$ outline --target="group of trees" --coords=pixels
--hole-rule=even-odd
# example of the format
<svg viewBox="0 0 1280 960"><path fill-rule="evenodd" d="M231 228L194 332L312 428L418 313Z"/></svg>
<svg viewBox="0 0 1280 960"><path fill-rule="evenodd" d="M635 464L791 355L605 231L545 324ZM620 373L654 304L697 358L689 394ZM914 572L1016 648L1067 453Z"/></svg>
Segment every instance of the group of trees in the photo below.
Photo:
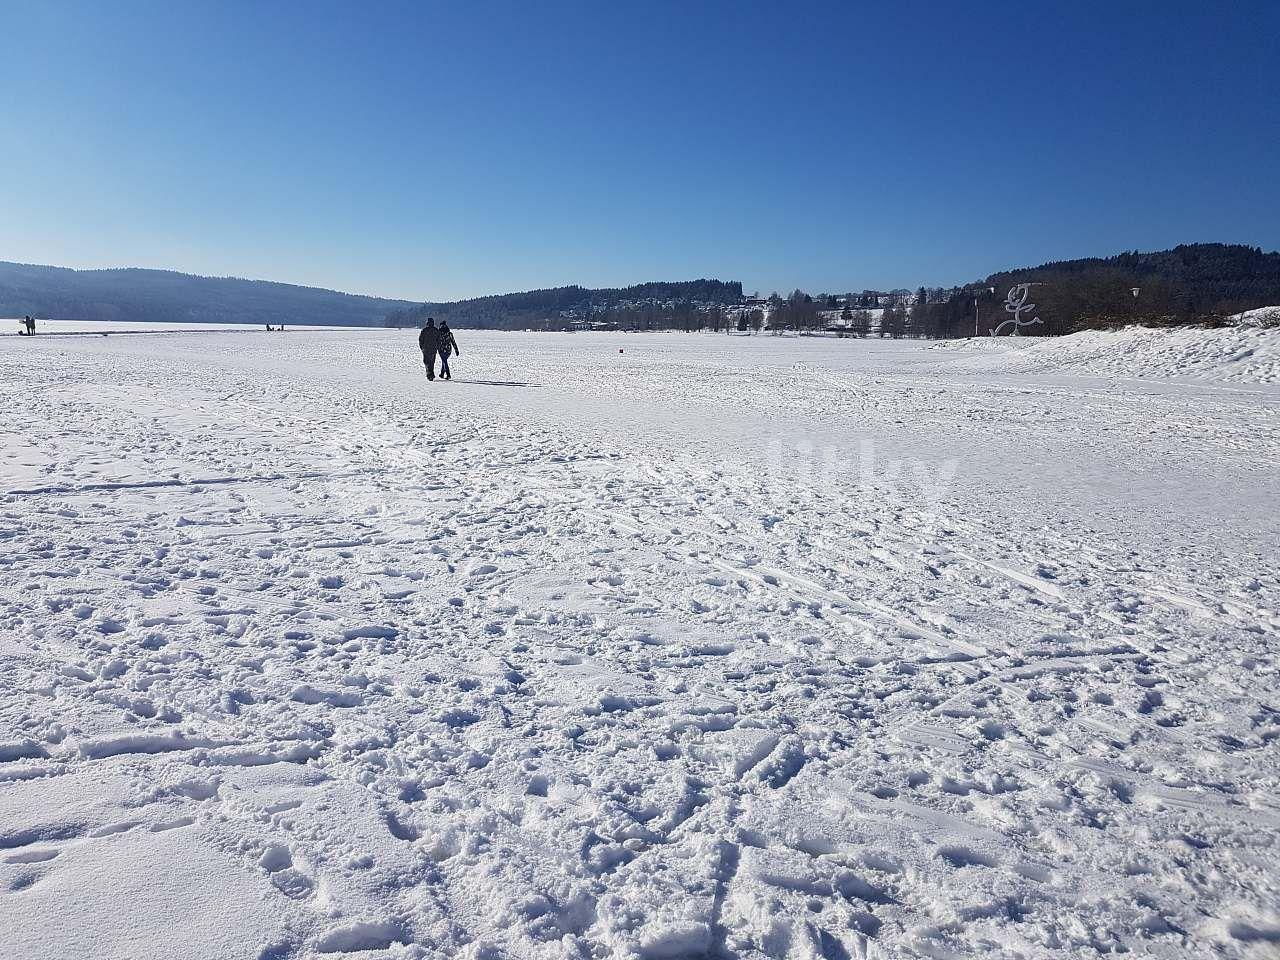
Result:
<svg viewBox="0 0 1280 960"><path fill-rule="evenodd" d="M792 330L801 332L832 331L852 336L907 337L935 337L943 334L939 321L942 312L932 309L942 304L929 304L929 293L921 286L913 296L903 291L888 295L865 291L861 294L850 293L842 297L828 294L815 297L796 289L785 300L776 294L769 298L769 327L775 331Z"/></svg>
<svg viewBox="0 0 1280 960"><path fill-rule="evenodd" d="M687 298L672 300L624 301L586 310L581 316L560 319L560 323L572 326L576 324L631 331L670 329L691 332L706 329L718 331L726 328L730 322L725 306L716 302L707 303Z"/></svg>
<svg viewBox="0 0 1280 960"><path fill-rule="evenodd" d="M983 334L1007 317L1002 311L1003 294L997 295L989 285L975 285L953 288L911 308L910 323L912 335L931 338L945 339L972 336L976 330ZM975 306L978 320L975 325Z"/></svg>
<svg viewBox="0 0 1280 960"><path fill-rule="evenodd" d="M781 329L790 328L803 331L825 327L827 323L821 314L826 304L815 302L813 297L797 288L785 300L775 293L768 299L769 308L768 312L769 326L773 329Z"/></svg>

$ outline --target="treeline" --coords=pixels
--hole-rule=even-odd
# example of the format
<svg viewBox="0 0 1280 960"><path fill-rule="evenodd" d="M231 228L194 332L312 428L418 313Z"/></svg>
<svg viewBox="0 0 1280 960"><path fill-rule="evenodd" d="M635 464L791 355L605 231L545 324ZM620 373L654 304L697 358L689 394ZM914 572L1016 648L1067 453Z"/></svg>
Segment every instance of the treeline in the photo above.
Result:
<svg viewBox="0 0 1280 960"><path fill-rule="evenodd" d="M736 304L743 296L741 283L707 279L690 281L645 283L623 288L589 288L570 286L483 297L454 302L420 304L410 309L394 311L386 317L386 325L394 327L419 326L427 316L446 320L458 327L502 329L562 329L583 321L634 324L641 326L679 326L681 317L689 316L696 304Z"/></svg>
<svg viewBox="0 0 1280 960"><path fill-rule="evenodd" d="M312 325L379 325L388 312L412 306L405 301L355 295L328 290L266 281L205 277L168 271L131 268L100 270L84 270L0 262L0 317L32 315L41 318L143 322L187 322Z"/></svg>
<svg viewBox="0 0 1280 960"><path fill-rule="evenodd" d="M1086 258L998 272L980 281L949 288L813 295L797 290L785 297L775 293L765 301L743 299L741 284L704 280L595 290L574 286L487 297L453 303L430 303L392 313L386 320L392 326L418 326L427 315L448 320L456 326L553 330L574 329L786 330L856 336L950 338L985 335L1013 315L1004 308L1008 289L1019 283L1032 283L1029 301L1035 305L1022 319L1040 318L1041 323L1020 328L1022 335L1051 335L1137 323L1155 325L1222 323L1232 314L1257 307L1280 304L1280 254L1245 245L1196 244L1150 253L1133 251L1106 258Z"/></svg>
<svg viewBox="0 0 1280 960"><path fill-rule="evenodd" d="M1042 324L1022 328L1022 334L1048 335L1135 323L1158 325L1223 322L1226 316L1256 307L1280 304L1280 254L1245 245L1191 244L1163 251L1054 262L992 274L985 280L947 289L810 295L799 290L763 301L744 299L741 283L707 279L596 289L570 286L483 297L450 303L413 303L273 282L209 277L146 269L81 270L0 262L0 316L32 315L41 318L214 323L419 326L428 315L460 327L510 329L771 329L902 337L960 337L986 333L1011 316L1003 307L1008 288L1019 283L1032 283L1030 299Z"/></svg>
<svg viewBox="0 0 1280 960"><path fill-rule="evenodd" d="M707 329L718 331L730 325L729 312L723 303L702 301L689 298L679 298L670 300L621 301L600 307L593 307L587 312L572 318L561 318L556 324L563 329L574 325L625 331L676 330L691 332Z"/></svg>

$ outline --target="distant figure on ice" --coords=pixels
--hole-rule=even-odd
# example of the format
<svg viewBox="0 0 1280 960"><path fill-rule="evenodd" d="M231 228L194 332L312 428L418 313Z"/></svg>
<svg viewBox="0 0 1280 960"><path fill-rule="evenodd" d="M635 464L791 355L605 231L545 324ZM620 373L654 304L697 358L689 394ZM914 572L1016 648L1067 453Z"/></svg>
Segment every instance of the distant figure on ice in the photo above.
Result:
<svg viewBox="0 0 1280 960"><path fill-rule="evenodd" d="M425 325L420 331L418 341L422 354L428 380L435 380L434 363L440 340L440 332L435 326L434 319L428 317Z"/></svg>
<svg viewBox="0 0 1280 960"><path fill-rule="evenodd" d="M32 316L26 315L23 322L26 329L26 336L33 336L35 332L36 322Z"/></svg>
<svg viewBox="0 0 1280 960"><path fill-rule="evenodd" d="M451 353L457 353L460 357L460 350L452 332L448 325L447 321L442 321L438 334L438 351L441 363L440 374L442 379L452 380L451 373L449 368L448 359Z"/></svg>

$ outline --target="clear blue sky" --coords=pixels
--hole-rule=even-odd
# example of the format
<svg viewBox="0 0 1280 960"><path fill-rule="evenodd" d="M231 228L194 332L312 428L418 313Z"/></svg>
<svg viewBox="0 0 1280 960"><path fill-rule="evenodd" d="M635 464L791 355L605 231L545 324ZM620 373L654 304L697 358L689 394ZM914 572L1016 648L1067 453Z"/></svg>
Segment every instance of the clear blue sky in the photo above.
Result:
<svg viewBox="0 0 1280 960"><path fill-rule="evenodd" d="M84 267L134 265L273 279L411 299L443 299L564 284L609 285L703 277L742 280L748 289L829 291L963 282L1012 265L1209 240L1280 247L1280 2L1250 3L600 3L67 3L0 0L0 259Z"/></svg>

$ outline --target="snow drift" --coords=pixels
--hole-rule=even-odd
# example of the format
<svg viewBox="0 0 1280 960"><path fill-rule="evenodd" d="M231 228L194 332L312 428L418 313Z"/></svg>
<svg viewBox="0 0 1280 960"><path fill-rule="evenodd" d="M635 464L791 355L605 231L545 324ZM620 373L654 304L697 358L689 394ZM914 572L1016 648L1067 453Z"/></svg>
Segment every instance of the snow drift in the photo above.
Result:
<svg viewBox="0 0 1280 960"><path fill-rule="evenodd" d="M1274 325L1280 309L1271 307L1239 315L1237 325L1219 328L1149 328L1134 326L1115 331L1087 331L1060 337L1007 337L948 342L938 348L960 355L955 362L966 369L1013 373L1065 371L1096 376L1140 378L1188 378L1244 383L1280 383L1280 329Z"/></svg>

